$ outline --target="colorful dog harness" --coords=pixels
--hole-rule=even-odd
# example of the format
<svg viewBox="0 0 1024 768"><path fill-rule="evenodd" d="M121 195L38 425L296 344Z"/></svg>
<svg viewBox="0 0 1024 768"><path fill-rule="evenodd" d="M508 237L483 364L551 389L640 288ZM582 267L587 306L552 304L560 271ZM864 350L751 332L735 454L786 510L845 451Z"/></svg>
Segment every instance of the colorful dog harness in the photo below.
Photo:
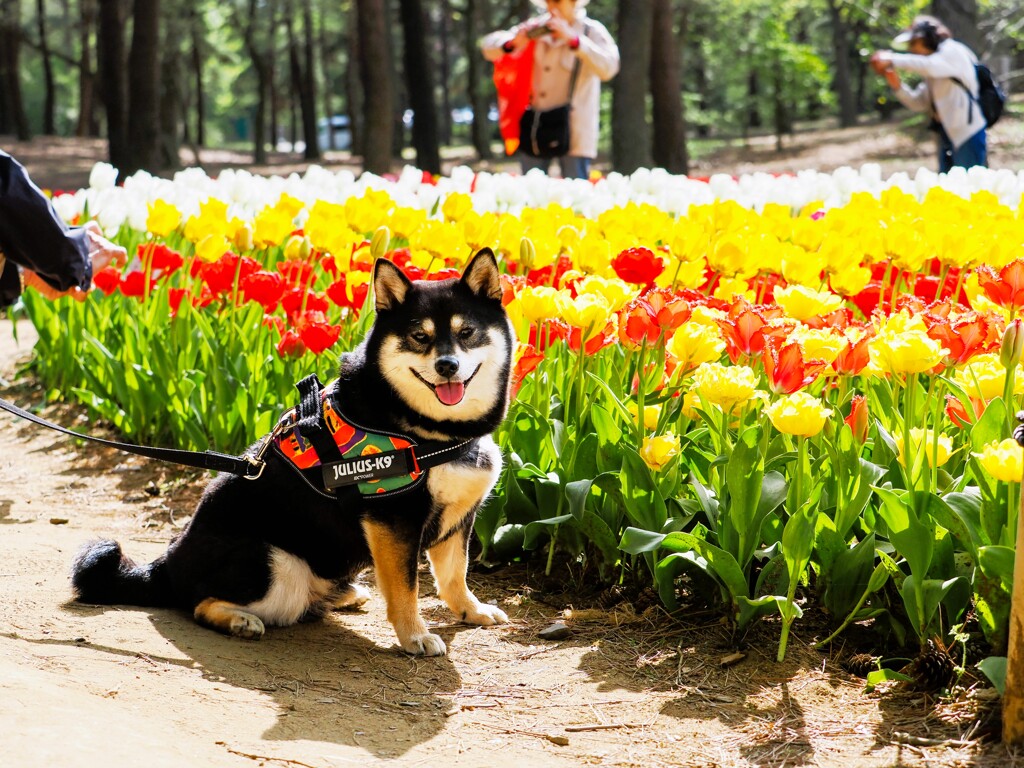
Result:
<svg viewBox="0 0 1024 768"><path fill-rule="evenodd" d="M333 384L324 387L315 375L310 375L296 385L300 392L300 405L285 413L268 439L275 450L318 492L333 498L340 498L344 489L355 487L363 497L370 498L395 495L411 490L419 484L429 468L459 458L470 450L473 440L454 443L417 442L407 436L367 430L343 415L331 395Z"/></svg>

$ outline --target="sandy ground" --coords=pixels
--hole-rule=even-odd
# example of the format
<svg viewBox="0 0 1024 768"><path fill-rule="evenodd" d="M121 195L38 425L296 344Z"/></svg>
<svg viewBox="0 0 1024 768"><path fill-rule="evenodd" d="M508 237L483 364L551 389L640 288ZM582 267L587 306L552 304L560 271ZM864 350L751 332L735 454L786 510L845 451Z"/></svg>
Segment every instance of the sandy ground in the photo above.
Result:
<svg viewBox="0 0 1024 768"><path fill-rule="evenodd" d="M1024 760L982 735L997 717L992 692L978 689L939 703L912 692L863 693L863 681L844 672L834 659L810 649L799 625L786 664L774 663L776 628L764 625L745 639L743 661L725 668L720 660L739 646L710 615L673 622L655 608L638 617L628 606L576 611L569 639L547 643L536 634L574 604L573 596L536 592L524 567L470 575L479 596L499 602L513 620L508 626L487 629L455 625L424 574L420 603L429 624L447 641L449 656L416 660L398 650L377 592L364 612L335 614L320 622L273 630L258 643L221 637L175 611L86 606L69 602L68 564L80 543L97 536L118 538L139 561L156 557L188 517L203 478L79 441L0 415L0 729L3 766L340 766L355 765L548 766L995 766L1024 765ZM27 357L34 333L22 322L17 345L7 320L0 322L0 396L34 408L43 398L29 377L15 375L16 362ZM74 407L48 406L41 412L79 429L96 429Z"/></svg>

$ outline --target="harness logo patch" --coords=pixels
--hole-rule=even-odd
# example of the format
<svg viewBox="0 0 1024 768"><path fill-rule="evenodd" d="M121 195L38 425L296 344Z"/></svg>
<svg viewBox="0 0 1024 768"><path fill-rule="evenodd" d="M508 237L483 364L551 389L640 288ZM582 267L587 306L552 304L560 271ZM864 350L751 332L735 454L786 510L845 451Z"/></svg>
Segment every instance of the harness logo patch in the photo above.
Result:
<svg viewBox="0 0 1024 768"><path fill-rule="evenodd" d="M401 450L370 454L322 465L323 480L326 488L331 489L364 482L373 482L386 478L409 474L410 470L407 451Z"/></svg>

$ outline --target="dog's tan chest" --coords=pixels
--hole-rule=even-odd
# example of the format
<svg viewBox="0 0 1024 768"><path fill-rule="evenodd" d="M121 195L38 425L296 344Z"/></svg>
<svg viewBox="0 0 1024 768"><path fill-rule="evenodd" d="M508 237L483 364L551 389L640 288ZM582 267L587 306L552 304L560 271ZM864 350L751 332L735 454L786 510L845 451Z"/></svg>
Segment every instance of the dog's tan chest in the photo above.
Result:
<svg viewBox="0 0 1024 768"><path fill-rule="evenodd" d="M476 465L454 462L431 468L428 478L428 489L436 506L442 510L439 531L444 535L459 523L490 491L498 479L502 464L500 451L491 436L481 438L479 445L480 458Z"/></svg>

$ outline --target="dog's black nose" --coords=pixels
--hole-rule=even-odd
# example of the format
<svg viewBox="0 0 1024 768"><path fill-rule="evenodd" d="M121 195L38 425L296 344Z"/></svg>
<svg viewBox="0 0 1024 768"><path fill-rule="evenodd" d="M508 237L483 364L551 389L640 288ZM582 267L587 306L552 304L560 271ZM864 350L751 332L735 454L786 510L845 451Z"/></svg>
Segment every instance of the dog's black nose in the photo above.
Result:
<svg viewBox="0 0 1024 768"><path fill-rule="evenodd" d="M440 375L449 378L457 373L459 369L459 361L453 356L441 356L435 362L435 370Z"/></svg>

